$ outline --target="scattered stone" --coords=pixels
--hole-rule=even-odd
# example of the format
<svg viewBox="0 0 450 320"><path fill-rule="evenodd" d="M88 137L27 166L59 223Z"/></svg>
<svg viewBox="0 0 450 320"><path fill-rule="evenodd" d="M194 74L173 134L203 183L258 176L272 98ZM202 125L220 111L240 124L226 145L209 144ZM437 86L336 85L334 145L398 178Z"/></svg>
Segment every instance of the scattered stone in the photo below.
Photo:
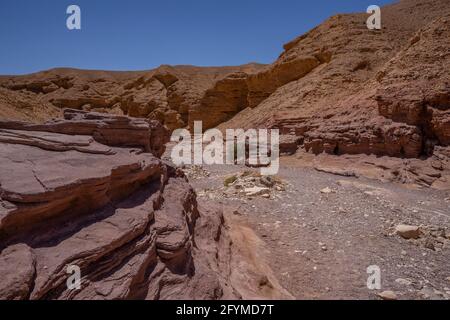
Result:
<svg viewBox="0 0 450 320"><path fill-rule="evenodd" d="M420 229L418 226L404 225L398 225L395 229L395 233L405 239L417 239L420 237L421 231L420 233Z"/></svg>
<svg viewBox="0 0 450 320"><path fill-rule="evenodd" d="M397 295L392 291L385 291L378 294L378 295L381 299L386 300L397 300Z"/></svg>
<svg viewBox="0 0 450 320"><path fill-rule="evenodd" d="M210 177L210 172L209 172L202 167L203 166L195 165L189 166L183 165L181 168L185 174L189 179L196 179Z"/></svg>
<svg viewBox="0 0 450 320"><path fill-rule="evenodd" d="M396 283L407 286L411 285L412 283L411 281L406 279L399 278L395 280Z"/></svg>
<svg viewBox="0 0 450 320"><path fill-rule="evenodd" d="M30 290L32 289L35 272L36 258L31 248L24 244L19 244L8 247L4 250L0 256L0 266L2 273L0 284L0 300L19 300L26 299Z"/></svg>
<svg viewBox="0 0 450 320"><path fill-rule="evenodd" d="M331 188L327 187L323 189L320 191L320 192L324 194L329 194L333 192L333 190Z"/></svg>
<svg viewBox="0 0 450 320"><path fill-rule="evenodd" d="M444 293L441 291L434 289L434 294L442 297L444 296Z"/></svg>
<svg viewBox="0 0 450 320"><path fill-rule="evenodd" d="M434 293L428 288L426 287L422 288L418 293L418 295L423 299L430 299L432 294Z"/></svg>
<svg viewBox="0 0 450 320"><path fill-rule="evenodd" d="M442 292L433 288L427 287L423 287L418 293L419 296L424 299L435 300L442 300L444 297L445 299L445 294Z"/></svg>
<svg viewBox="0 0 450 320"><path fill-rule="evenodd" d="M269 176L264 176L260 178L260 183L266 187L271 188L275 185L275 181Z"/></svg>
<svg viewBox="0 0 450 320"><path fill-rule="evenodd" d="M266 194L269 194L270 190L271 189L260 187L254 186L256 187L248 188L244 189L246 196L258 196Z"/></svg>
<svg viewBox="0 0 450 320"><path fill-rule="evenodd" d="M435 245L435 241L430 237L428 237L425 242L424 247L430 250L434 251L436 250Z"/></svg>

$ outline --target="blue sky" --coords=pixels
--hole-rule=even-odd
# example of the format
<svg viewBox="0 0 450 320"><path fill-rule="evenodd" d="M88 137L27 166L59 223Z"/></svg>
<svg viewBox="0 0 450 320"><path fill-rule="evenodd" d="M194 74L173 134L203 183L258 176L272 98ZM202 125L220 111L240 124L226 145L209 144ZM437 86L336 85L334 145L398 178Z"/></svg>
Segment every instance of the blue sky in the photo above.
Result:
<svg viewBox="0 0 450 320"><path fill-rule="evenodd" d="M24 74L57 67L71 67L87 69L120 70L145 70L164 64L188 64L204 66L223 65L236 65L251 62L269 63L275 60L282 51L282 45L312 28L333 14L351 12L362 12L371 4L383 5L393 0L256 0L72 0L0 0L0 74ZM72 4L80 5L82 16L82 31L69 31L66 27L66 8Z"/></svg>

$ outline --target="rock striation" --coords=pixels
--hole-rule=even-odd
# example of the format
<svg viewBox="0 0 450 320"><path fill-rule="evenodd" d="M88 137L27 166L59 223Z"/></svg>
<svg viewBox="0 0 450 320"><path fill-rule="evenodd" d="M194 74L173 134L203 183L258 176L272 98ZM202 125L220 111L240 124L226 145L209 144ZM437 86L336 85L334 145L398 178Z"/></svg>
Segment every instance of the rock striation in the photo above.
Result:
<svg viewBox="0 0 450 320"><path fill-rule="evenodd" d="M224 271L230 267L232 241L228 237L222 211L213 205L199 209L195 193L182 172L172 167L160 159L169 132L157 122L119 116L70 110L64 110L65 119L50 121L44 124L0 121L0 220L0 299L16 300L29 299L202 299L240 298L242 293L235 289ZM78 290L68 287L67 282L74 266L81 271L81 286Z"/></svg>
<svg viewBox="0 0 450 320"><path fill-rule="evenodd" d="M450 3L444 0L432 1L405 0L382 8L383 29L379 31L368 30L365 25L366 14L337 15L286 45L285 50L278 60L263 71L250 76L251 82L257 82L253 86L261 90L249 89L249 96L261 97L244 110L218 127L223 128L276 128L281 130L281 153L307 152L317 155L324 153L331 156L353 155L398 158L406 164L401 170L409 171L410 180L425 185L445 185L450 188L448 160L450 120L449 115L449 76L447 70L450 66L449 48L444 44L450 40ZM288 64L294 61L299 67L285 67L287 75L280 76L280 65Z"/></svg>
<svg viewBox="0 0 450 320"><path fill-rule="evenodd" d="M281 154L293 155L297 152L338 157L357 155L362 159L368 157L385 157L384 163L396 162L395 166L386 167L393 179L402 182L408 181L422 185L450 189L450 171L448 155L450 151L449 80L448 70L450 66L449 43L450 2L446 0L403 0L382 8L382 30L369 30L366 25L367 14L340 14L330 18L315 28L286 44L280 57L270 65L251 64L235 67L162 66L154 70L139 72L113 72L58 69L20 77L0 77L0 118L45 120L57 116L63 107L131 116L161 121L170 131L182 127L192 128L194 121L203 121L203 129L218 127L223 130L234 128L272 128L281 130Z"/></svg>
<svg viewBox="0 0 450 320"><path fill-rule="evenodd" d="M40 121L59 116L61 109L69 108L86 111L108 113L116 115L125 115L159 121L171 130L188 126L192 111L202 105L208 106L212 102L210 110L218 106L207 97L213 96L215 91L224 92L225 96L230 95L229 90L235 84L228 84L234 73L246 75L261 69L263 65L249 64L244 66L227 67L161 66L154 70L135 72L88 71L72 69L55 69L25 76L0 76L0 118ZM223 117L211 122L215 124L228 119ZM233 115L241 110L232 105ZM229 99L233 100L233 93ZM231 106L224 106L226 110ZM238 80L237 86L241 85ZM218 116L222 113L217 111Z"/></svg>

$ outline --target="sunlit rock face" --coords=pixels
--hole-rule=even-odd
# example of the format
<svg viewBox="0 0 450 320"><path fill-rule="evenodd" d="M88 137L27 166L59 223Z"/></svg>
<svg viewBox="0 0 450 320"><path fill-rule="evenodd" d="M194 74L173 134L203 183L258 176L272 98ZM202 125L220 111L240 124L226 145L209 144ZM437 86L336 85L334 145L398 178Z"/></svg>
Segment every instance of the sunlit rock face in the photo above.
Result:
<svg viewBox="0 0 450 320"><path fill-rule="evenodd" d="M160 158L168 138L168 131L158 122L125 117L65 110L65 119L37 125L31 123L2 121L0 126L0 266L2 273L0 280L0 299L215 299L234 296L234 292L224 292L217 273L212 270L206 262L210 257L195 245L196 223L207 225L203 228L221 228L221 223L205 222L222 213L204 211L201 219L195 193L182 173L162 162ZM67 285L69 267L79 267L81 278L81 287L75 291ZM206 239L210 233L198 234L198 239L214 247L220 237Z"/></svg>

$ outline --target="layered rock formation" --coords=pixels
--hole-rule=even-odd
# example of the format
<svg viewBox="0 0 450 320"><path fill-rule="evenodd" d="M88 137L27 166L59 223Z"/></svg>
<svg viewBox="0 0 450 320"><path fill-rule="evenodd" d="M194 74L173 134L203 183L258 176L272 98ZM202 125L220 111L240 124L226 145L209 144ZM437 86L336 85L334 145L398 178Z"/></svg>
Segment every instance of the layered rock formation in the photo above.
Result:
<svg viewBox="0 0 450 320"><path fill-rule="evenodd" d="M199 210L195 194L183 173L169 166L159 158L168 139L168 131L158 122L132 118L71 110L65 110L65 119L37 125L23 122L0 121L0 267L2 274L0 281L0 299L213 299L242 297L242 293L235 289L227 277L232 243L227 235L222 212L213 206ZM81 269L81 288L74 290L66 285L74 266Z"/></svg>
<svg viewBox="0 0 450 320"><path fill-rule="evenodd" d="M300 150L317 155L324 153L333 156L354 155L396 158L412 176L406 180L418 180L421 184L430 185L437 181L439 185L450 184L448 179L449 127L449 76L450 56L448 51L450 2L446 0L402 0L397 3L382 8L382 30L369 30L366 25L367 14L346 14L332 17L317 27L287 44L278 60L268 66L252 64L238 67L208 68L163 66L149 72L120 73L72 70L54 70L28 76L0 78L0 118L34 118L38 120L56 115L61 107L123 114L161 121L170 130L182 127L192 127L193 121L202 120L204 128L277 128L281 130L281 153L293 154ZM421 168L412 172L408 167Z"/></svg>
<svg viewBox="0 0 450 320"><path fill-rule="evenodd" d="M368 30L365 24L368 14L338 15L285 46L285 51L278 60L265 71L250 77L263 89L249 92L259 92L262 102L255 107L250 103L249 107L219 128L279 128L282 134L282 152L292 154L298 149L318 155L322 153L339 156L344 155L363 155L388 156L406 160L404 169L417 176L408 180L430 185L435 182L450 187L448 160L449 105L448 100L450 79L447 70L450 66L449 48L446 44L450 39L450 3L446 1L426 1L404 0L396 4L382 8L382 19L383 29L379 31ZM278 69L285 64L289 76L281 77L287 81L279 81ZM408 169L410 165L419 169L412 172ZM288 67L294 60L298 67ZM271 71L271 76L264 76Z"/></svg>
<svg viewBox="0 0 450 320"><path fill-rule="evenodd" d="M66 108L126 115L160 121L171 130L188 126L191 110L197 108L207 96L212 95L206 91L213 89L215 83L220 82L230 74L237 73L249 74L262 68L258 63L235 67L222 67L162 66L154 70L138 72L123 72L89 71L70 69L56 69L25 76L10 77L6 76L0 77L0 117L34 121L39 120L44 121L59 115L61 109ZM212 105L211 109L215 109L216 105ZM241 110L234 110L234 114Z"/></svg>
<svg viewBox="0 0 450 320"><path fill-rule="evenodd" d="M368 30L365 24L367 14L340 15L331 18L321 25L285 46L285 51L278 60L265 71L250 77L255 86L266 87L259 96L265 97L261 103L248 104L254 109L248 109L222 127L255 127L268 126L280 128L284 134L293 134L304 137L308 149L314 149L314 152L333 151L339 143L339 153L364 153L401 156L401 146L408 157L420 156L421 137L414 137L421 125L416 121L409 121L404 117L392 117L387 114L388 103L381 97L389 92L407 98L409 93L402 93L398 88L415 92L426 91L438 85L443 96L445 91L446 76L438 72L448 66L448 49L445 45L448 27L447 19L441 18L450 12L449 1L425 1L405 0L397 4L382 8L383 20L383 31ZM399 141L406 135L412 139L410 143ZM428 31L433 26L440 29L436 32ZM397 102L396 97L391 97L391 104ZM429 78L427 83L417 77ZM287 74L280 73L281 65ZM421 41L419 35L427 33ZM416 107L416 118L420 116ZM400 68L404 74L397 74ZM386 88L389 81L392 88ZM398 147L390 147L397 142ZM251 93L248 100L253 100ZM406 53L410 58L403 57Z"/></svg>

